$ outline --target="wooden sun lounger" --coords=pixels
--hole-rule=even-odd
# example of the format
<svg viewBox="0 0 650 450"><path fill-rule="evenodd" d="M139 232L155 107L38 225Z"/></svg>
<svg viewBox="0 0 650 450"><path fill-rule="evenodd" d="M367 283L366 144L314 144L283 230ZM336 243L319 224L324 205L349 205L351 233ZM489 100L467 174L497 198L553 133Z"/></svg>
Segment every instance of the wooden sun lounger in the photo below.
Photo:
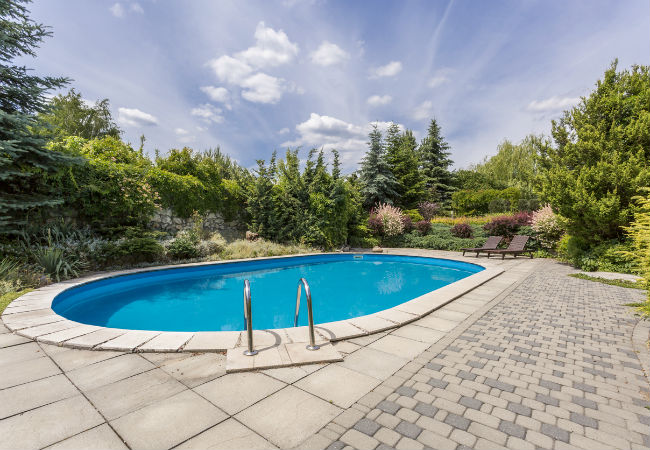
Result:
<svg viewBox="0 0 650 450"><path fill-rule="evenodd" d="M478 258L480 252L484 252L490 250L495 250L503 239L503 236L490 236L487 240L482 247L472 248L462 248L463 256L465 256L465 252L475 252Z"/></svg>
<svg viewBox="0 0 650 450"><path fill-rule="evenodd" d="M488 259L491 254L501 254L503 260L506 254L511 254L515 257L521 254L530 254L530 258L533 259L533 251L525 249L526 244L531 237L524 235L517 235L512 238L510 243L506 249L502 249L488 250Z"/></svg>

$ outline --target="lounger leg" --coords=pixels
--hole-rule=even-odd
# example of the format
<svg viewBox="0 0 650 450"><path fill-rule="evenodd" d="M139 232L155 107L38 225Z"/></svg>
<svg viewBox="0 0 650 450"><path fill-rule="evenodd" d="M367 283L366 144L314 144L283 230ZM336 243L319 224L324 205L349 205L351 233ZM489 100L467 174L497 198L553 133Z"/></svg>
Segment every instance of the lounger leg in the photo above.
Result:
<svg viewBox="0 0 650 450"><path fill-rule="evenodd" d="M502 253L502 261L505 257L505 253Z"/></svg>
<svg viewBox="0 0 650 450"><path fill-rule="evenodd" d="M465 251L463 251L463 256L465 256Z"/></svg>

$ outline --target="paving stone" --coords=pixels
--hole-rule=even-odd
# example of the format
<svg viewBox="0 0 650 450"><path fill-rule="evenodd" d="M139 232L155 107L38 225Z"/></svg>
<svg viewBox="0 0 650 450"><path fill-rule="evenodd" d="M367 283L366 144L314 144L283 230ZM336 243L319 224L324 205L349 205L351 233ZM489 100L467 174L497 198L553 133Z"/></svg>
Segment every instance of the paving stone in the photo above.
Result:
<svg viewBox="0 0 650 450"><path fill-rule="evenodd" d="M406 421L402 421L395 427L395 431L403 435L412 439L416 439L422 431L422 428L412 423Z"/></svg>
<svg viewBox="0 0 650 450"><path fill-rule="evenodd" d="M594 419L575 412L571 412L570 415L570 420L586 427L598 428L598 422Z"/></svg>
<svg viewBox="0 0 650 450"><path fill-rule="evenodd" d="M131 448L150 449L171 448L226 419L227 415L202 397L191 391L185 391L150 405L110 422L116 431L122 436Z"/></svg>
<svg viewBox="0 0 650 450"><path fill-rule="evenodd" d="M507 408L508 410L520 415L524 415L525 416L530 417L532 413L532 409L531 408L518 403L510 402L509 401Z"/></svg>
<svg viewBox="0 0 650 450"><path fill-rule="evenodd" d="M438 408L432 405L421 402L417 402L419 403L415 406L414 411L422 415L429 417L434 417L437 413L439 410Z"/></svg>
<svg viewBox="0 0 650 450"><path fill-rule="evenodd" d="M554 439L563 441L564 442L569 442L569 432L556 426L546 423L542 423L541 430L542 433Z"/></svg>
<svg viewBox="0 0 650 450"><path fill-rule="evenodd" d="M469 426L470 422L469 420L463 417L453 413L449 413L443 421L452 427L461 429L466 431Z"/></svg>
<svg viewBox="0 0 650 450"><path fill-rule="evenodd" d="M98 362L67 372L67 375L73 383L81 389L86 391L100 387L138 374L156 368L153 364L140 356L136 354L126 354L121 356Z"/></svg>
<svg viewBox="0 0 650 450"><path fill-rule="evenodd" d="M381 382L377 379L372 377L346 368L336 364L331 364L316 372L298 381L294 385L340 407L347 408L373 389Z"/></svg>
<svg viewBox="0 0 650 450"><path fill-rule="evenodd" d="M509 435L522 439L525 437L526 432L525 428L515 423L505 420L501 420L500 424L498 429L503 432Z"/></svg>
<svg viewBox="0 0 650 450"><path fill-rule="evenodd" d="M0 391L0 420L4 418L70 397L76 396L80 393L74 386L65 376L61 374L5 389Z"/></svg>
<svg viewBox="0 0 650 450"><path fill-rule="evenodd" d="M394 402L388 401L381 401L377 406L377 408L390 414L394 414L398 412L401 407L401 406Z"/></svg>
<svg viewBox="0 0 650 450"><path fill-rule="evenodd" d="M77 450L81 449L88 450L120 450L128 448L117 434L105 423L99 426L88 430L59 442L51 446L46 447L47 450Z"/></svg>
<svg viewBox="0 0 650 450"><path fill-rule="evenodd" d="M474 398L464 396L460 399L459 403L465 407L474 409L479 410L483 404L481 401Z"/></svg>
<svg viewBox="0 0 650 450"><path fill-rule="evenodd" d="M356 423L353 428L361 432L370 436L372 436L382 427L377 422L364 418Z"/></svg>

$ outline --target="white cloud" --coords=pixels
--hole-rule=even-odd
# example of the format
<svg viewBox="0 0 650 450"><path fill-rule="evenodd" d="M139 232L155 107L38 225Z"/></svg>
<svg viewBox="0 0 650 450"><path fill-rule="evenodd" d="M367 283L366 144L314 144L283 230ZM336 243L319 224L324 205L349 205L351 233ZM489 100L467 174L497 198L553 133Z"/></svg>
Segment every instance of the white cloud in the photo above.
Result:
<svg viewBox="0 0 650 450"><path fill-rule="evenodd" d="M290 129L286 127L281 129L278 132L278 134L282 135L287 134L290 132Z"/></svg>
<svg viewBox="0 0 650 450"><path fill-rule="evenodd" d="M576 105L580 100L580 98L572 97L560 97L555 96L542 100L536 101L532 101L527 107L528 111L541 112L548 112L557 111L569 108Z"/></svg>
<svg viewBox="0 0 650 450"><path fill-rule="evenodd" d="M224 118L222 114L222 110L219 108L217 108L210 104L203 104L191 110L191 115L197 117L201 119L207 123L213 122L214 123L219 123L223 122Z"/></svg>
<svg viewBox="0 0 650 450"><path fill-rule="evenodd" d="M384 133L392 122L373 122L360 125L349 123L334 117L311 113L309 119L299 124L295 128L299 136L297 139L280 144L287 147L310 146L327 149L337 149L341 154L341 162L346 169L355 169L357 164L367 149L368 134L375 124ZM405 128L400 124L400 131Z"/></svg>
<svg viewBox="0 0 650 450"><path fill-rule="evenodd" d="M435 88L444 84L450 81L450 77L449 79L446 75L436 75L429 80L428 85L429 87L434 88Z"/></svg>
<svg viewBox="0 0 650 450"><path fill-rule="evenodd" d="M112 14L116 17L121 18L123 17L125 12L123 6L119 3L114 3L109 9Z"/></svg>
<svg viewBox="0 0 650 450"><path fill-rule="evenodd" d="M263 73L258 73L249 77L241 83L241 87L244 89L241 94L243 98L251 102L260 103L275 103L279 101L285 88L282 79L277 78Z"/></svg>
<svg viewBox="0 0 650 450"><path fill-rule="evenodd" d="M329 66L343 62L350 58L350 54L345 51L335 44L326 41L324 41L315 51L310 54L311 61L315 64L323 66Z"/></svg>
<svg viewBox="0 0 650 450"><path fill-rule="evenodd" d="M190 135L189 131L186 130L182 128L176 128L174 131L177 137L177 141L181 143L190 143L196 140L196 136L192 135Z"/></svg>
<svg viewBox="0 0 650 450"><path fill-rule="evenodd" d="M423 120L432 118L432 113L433 103L427 100L423 102L414 109L412 116L415 120Z"/></svg>
<svg viewBox="0 0 650 450"><path fill-rule="evenodd" d="M230 102L230 94L228 90L223 87L208 86L204 86L200 88L211 100L224 104L226 108L231 109Z"/></svg>
<svg viewBox="0 0 650 450"><path fill-rule="evenodd" d="M208 63L215 73L219 80L234 84L238 84L240 83L253 72L253 69L246 63L227 55L224 55L216 59L212 60Z"/></svg>
<svg viewBox="0 0 650 450"><path fill-rule="evenodd" d="M183 136L188 134L190 133L186 130L182 128L176 128L174 131L176 135L181 136Z"/></svg>
<svg viewBox="0 0 650 450"><path fill-rule="evenodd" d="M123 125L132 127L153 126L158 125L158 119L154 116L150 114L144 112L138 109L132 108L126 108L120 107L118 110L118 122Z"/></svg>
<svg viewBox="0 0 650 450"><path fill-rule="evenodd" d="M142 7L138 2L131 4L130 9L132 12L143 14L144 12L143 8Z"/></svg>
<svg viewBox="0 0 650 450"><path fill-rule="evenodd" d="M377 95L373 95L367 99L367 103L371 106L378 106L385 105L391 102L393 98L389 95L385 95L381 96Z"/></svg>
<svg viewBox="0 0 650 450"><path fill-rule="evenodd" d="M398 74L402 69L402 63L398 61L393 61L385 65L376 68L371 71L371 78L388 77L392 77Z"/></svg>
<svg viewBox="0 0 650 450"><path fill-rule="evenodd" d="M298 53L299 49L297 44L291 42L285 32L281 30L277 31L265 26L264 22L259 22L254 35L256 40L256 45L235 55L238 59L246 62L255 67L261 68L271 66L278 66L290 62Z"/></svg>

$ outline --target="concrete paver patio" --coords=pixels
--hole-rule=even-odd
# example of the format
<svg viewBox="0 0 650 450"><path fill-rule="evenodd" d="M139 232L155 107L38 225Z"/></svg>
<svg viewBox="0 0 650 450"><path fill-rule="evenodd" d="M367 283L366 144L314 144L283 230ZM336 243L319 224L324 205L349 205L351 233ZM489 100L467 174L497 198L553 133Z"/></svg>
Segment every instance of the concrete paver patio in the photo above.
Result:
<svg viewBox="0 0 650 450"><path fill-rule="evenodd" d="M68 349L18 337L0 323L0 449L46 448L348 448L623 448L650 448L650 386L631 340L637 320L630 309L622 304L641 300L642 292L568 277L571 269L551 261L511 259L501 263L507 271L429 315L396 329L333 344L345 359L341 362L226 374L225 355L217 353L130 353ZM143 338L134 333L125 342ZM205 344L202 337L196 343L198 349ZM421 252L438 257L442 252Z"/></svg>

